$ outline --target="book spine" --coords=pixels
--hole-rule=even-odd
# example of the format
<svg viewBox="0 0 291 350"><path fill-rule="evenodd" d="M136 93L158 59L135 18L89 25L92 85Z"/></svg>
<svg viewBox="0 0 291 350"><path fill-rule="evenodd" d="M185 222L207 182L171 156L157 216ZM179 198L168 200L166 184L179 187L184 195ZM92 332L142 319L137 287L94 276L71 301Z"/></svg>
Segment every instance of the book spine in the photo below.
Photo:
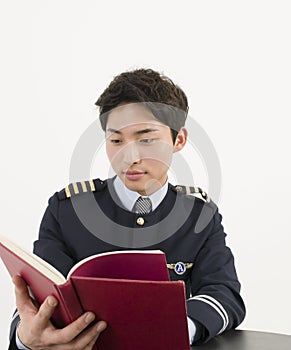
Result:
<svg viewBox="0 0 291 350"><path fill-rule="evenodd" d="M73 284L71 280L68 280L66 283L60 286L56 286L56 288L60 302L64 305L64 309L66 313L66 318L62 324L62 326L59 322L57 325L59 327L63 327L77 319L80 316L84 313L84 311L81 305L80 301L76 292ZM93 350L99 350L97 343L96 342L92 349Z"/></svg>
<svg viewBox="0 0 291 350"><path fill-rule="evenodd" d="M59 285L55 285L55 288L58 295L59 302L62 308L63 317L60 318L56 311L52 318L54 324L58 327L63 327L67 325L75 320L84 313L78 297L72 284L69 279L65 284Z"/></svg>

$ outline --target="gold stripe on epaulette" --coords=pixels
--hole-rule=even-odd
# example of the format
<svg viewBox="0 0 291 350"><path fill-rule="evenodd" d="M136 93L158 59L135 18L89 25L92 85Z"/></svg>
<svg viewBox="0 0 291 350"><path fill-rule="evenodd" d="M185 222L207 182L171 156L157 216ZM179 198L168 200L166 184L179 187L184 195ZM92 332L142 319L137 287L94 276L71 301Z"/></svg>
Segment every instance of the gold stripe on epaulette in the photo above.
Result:
<svg viewBox="0 0 291 350"><path fill-rule="evenodd" d="M176 187L175 185L175 189L178 193L179 192L183 193L187 195L200 194L204 200L208 203L211 203L211 199L210 198L207 194L207 193L202 190L202 189L198 187L184 186L177 185Z"/></svg>
<svg viewBox="0 0 291 350"><path fill-rule="evenodd" d="M65 193L67 198L70 198L71 196L71 194L68 185L65 189Z"/></svg>
<svg viewBox="0 0 291 350"><path fill-rule="evenodd" d="M93 193L95 190L95 186L93 180L89 180L90 188Z"/></svg>
<svg viewBox="0 0 291 350"><path fill-rule="evenodd" d="M78 183L72 183L73 189L75 194L79 194L79 190L77 184Z"/></svg>
<svg viewBox="0 0 291 350"><path fill-rule="evenodd" d="M66 198L70 198L83 193L93 192L97 189L95 189L95 185L93 180L87 180L89 181L84 181L72 183L65 187L65 192Z"/></svg>
<svg viewBox="0 0 291 350"><path fill-rule="evenodd" d="M83 181L81 181L82 190L83 192L87 192L87 187L85 182Z"/></svg>

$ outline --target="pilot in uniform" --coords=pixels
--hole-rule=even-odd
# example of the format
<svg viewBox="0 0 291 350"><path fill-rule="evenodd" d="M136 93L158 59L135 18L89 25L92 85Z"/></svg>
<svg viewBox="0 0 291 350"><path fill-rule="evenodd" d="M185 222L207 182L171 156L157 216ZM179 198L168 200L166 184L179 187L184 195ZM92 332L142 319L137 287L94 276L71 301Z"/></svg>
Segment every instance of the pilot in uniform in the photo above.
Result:
<svg viewBox="0 0 291 350"><path fill-rule="evenodd" d="M225 234L221 222L222 218L216 206L199 187L174 186L167 182L159 191L160 198L154 198L152 211L143 215L125 205L123 191L129 191L117 176L104 181L98 179L74 183L52 196L41 223L39 237L34 244L34 252L66 275L74 264L91 255L115 250L144 249L159 249L165 253L171 281L181 280L185 281L188 318L193 321L196 329L194 344L201 344L226 330L237 327L245 317L245 307L240 294L240 284L237 277L232 253L225 243ZM15 343L15 331L19 318L16 312L11 326L10 339L10 350L18 349Z"/></svg>

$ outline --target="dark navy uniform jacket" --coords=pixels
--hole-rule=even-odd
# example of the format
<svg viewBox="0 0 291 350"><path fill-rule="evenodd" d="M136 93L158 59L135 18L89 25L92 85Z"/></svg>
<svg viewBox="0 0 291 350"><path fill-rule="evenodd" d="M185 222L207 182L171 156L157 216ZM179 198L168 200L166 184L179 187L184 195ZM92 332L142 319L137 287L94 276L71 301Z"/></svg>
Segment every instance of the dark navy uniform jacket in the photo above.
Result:
<svg viewBox="0 0 291 350"><path fill-rule="evenodd" d="M159 249L165 252L171 280L181 280L185 281L188 316L198 325L199 335L198 343L204 343L221 332L238 326L245 317L245 308L240 293L240 286L235 269L233 255L225 243L225 234L221 222L222 218L215 205L200 189L181 186L174 187L170 183L166 196L155 210L142 216L124 209L113 188L113 178L104 181L96 180L73 184L52 196L41 223L39 237L34 244L34 252L54 266L65 275L76 262L91 255L110 251L127 249ZM17 316L12 324L10 349L17 349L14 343ZM202 198L197 197L190 192L202 192Z"/></svg>

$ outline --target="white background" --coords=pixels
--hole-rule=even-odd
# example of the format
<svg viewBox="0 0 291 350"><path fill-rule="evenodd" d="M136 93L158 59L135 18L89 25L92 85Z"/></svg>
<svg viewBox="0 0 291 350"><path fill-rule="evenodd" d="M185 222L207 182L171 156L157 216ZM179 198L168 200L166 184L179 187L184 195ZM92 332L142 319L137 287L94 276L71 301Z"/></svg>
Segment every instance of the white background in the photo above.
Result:
<svg viewBox="0 0 291 350"><path fill-rule="evenodd" d="M1 65L1 139L1 210L0 233L11 238L30 250L38 232L38 227L49 197L68 183L70 158L76 143L83 132L98 117L93 103L116 74L133 68L148 67L165 73L183 88L188 95L191 115L204 129L212 141L219 156L222 172L222 190L218 205L223 215L228 241L236 257L236 265L242 285L242 293L247 306L247 316L240 328L271 331L291 334L290 227L290 133L291 53L290 49L291 11L290 1L143 1L31 1L2 1L0 5ZM10 317L14 307L13 288L5 268L0 263L0 349L6 348ZM197 156L186 150L186 155L192 164L196 184L208 190L207 171ZM108 165L97 158L92 169L92 177L107 177Z"/></svg>

